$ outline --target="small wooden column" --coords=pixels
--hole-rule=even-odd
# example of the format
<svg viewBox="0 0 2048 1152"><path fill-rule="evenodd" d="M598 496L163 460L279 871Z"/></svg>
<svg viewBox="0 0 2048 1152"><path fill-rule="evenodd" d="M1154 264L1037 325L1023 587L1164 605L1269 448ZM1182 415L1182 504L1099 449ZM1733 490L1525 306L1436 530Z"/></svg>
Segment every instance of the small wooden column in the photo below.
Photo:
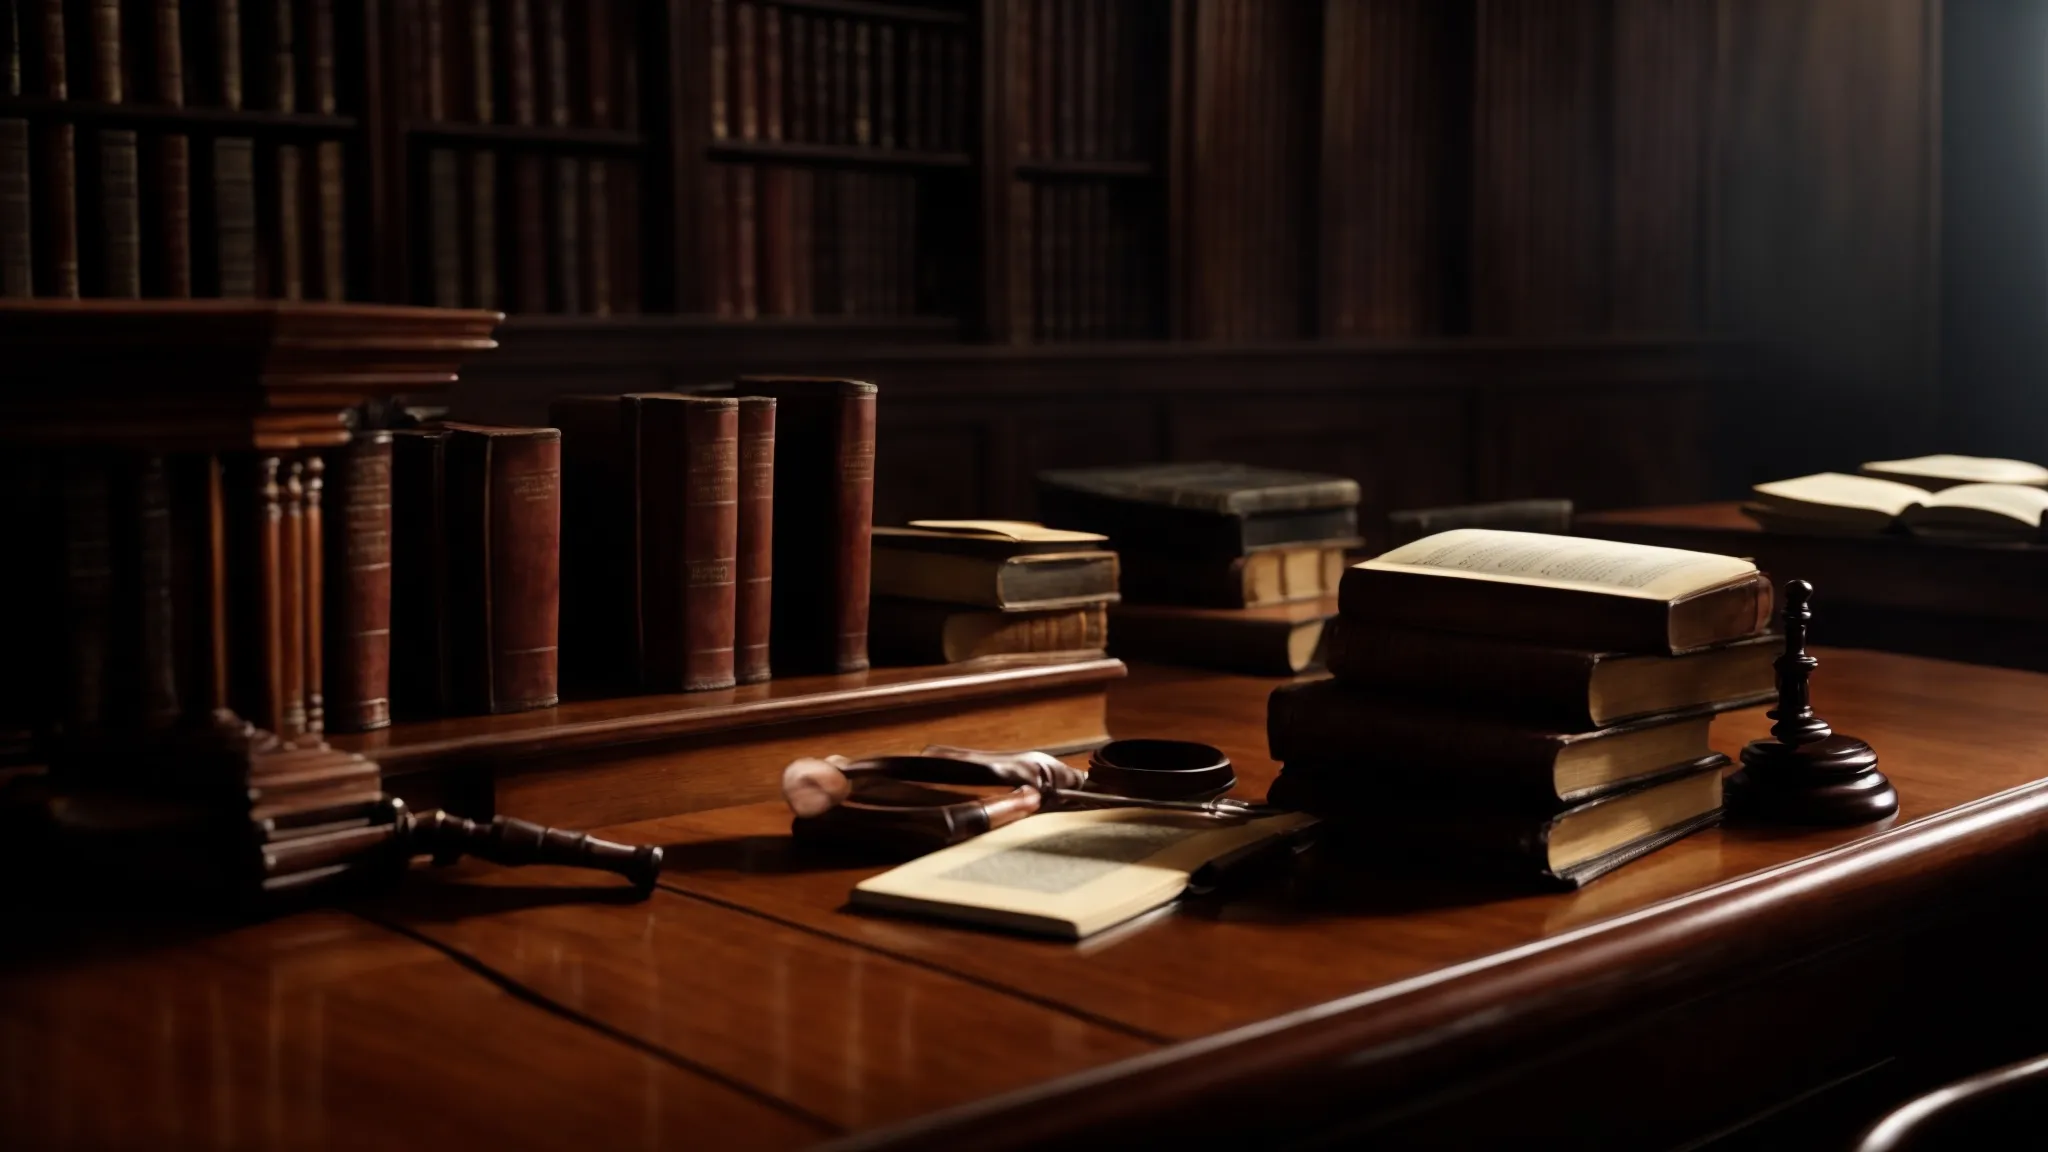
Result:
<svg viewBox="0 0 2048 1152"><path fill-rule="evenodd" d="M219 856L249 891L273 892L349 871L408 818L380 792L377 764L325 744L323 591L331 578L323 538L325 453L348 445L364 411L397 396L431 394L452 385L461 362L493 348L497 313L396 307L225 301L0 301L0 438L43 461L56 499L30 512L55 548L24 549L49 566L27 583L57 592L44 632L59 661L41 673L58 681L32 722L34 750L69 787L120 787L207 809Z"/></svg>

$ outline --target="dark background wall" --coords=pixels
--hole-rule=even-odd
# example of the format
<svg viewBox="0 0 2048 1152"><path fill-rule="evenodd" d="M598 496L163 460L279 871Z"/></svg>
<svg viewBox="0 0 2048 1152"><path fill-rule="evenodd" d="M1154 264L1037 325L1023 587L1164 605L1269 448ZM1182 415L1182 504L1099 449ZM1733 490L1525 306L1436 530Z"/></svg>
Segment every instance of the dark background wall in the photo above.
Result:
<svg viewBox="0 0 2048 1152"><path fill-rule="evenodd" d="M508 310L501 350L466 372L455 407L466 418L539 422L553 394L689 386L752 370L863 373L883 385L879 515L1030 512L1029 474L1045 466L1216 454L1346 472L1366 486L1368 510L1519 495L1561 495L1595 506L1710 498L1776 474L1946 447L2036 455L2042 286L2041 151L2011 144L2040 126L2041 3L2024 1L1788 0L798 0L336 0L331 29L303 2L282 36L271 6L245 6L239 59L207 55L218 34L185 4L183 81L166 91L143 21L125 32L124 104L107 101L94 34L73 28L71 88L57 101L36 61L40 16L11 3L28 63L0 111L37 141L31 175L39 227L74 195L87 294L129 283L103 264L126 249L97 241L131 209L98 182L103 128L139 134L140 290L399 300ZM254 144L246 205L211 148L239 138ZM76 130L77 186L67 190L46 146L67 123ZM152 163L173 137L194 151L189 184ZM64 293L51 244L39 245L34 291ZM174 184L192 198L189 230L158 226ZM255 236L248 277L225 276L242 225ZM189 243L190 287L162 274L177 243Z"/></svg>

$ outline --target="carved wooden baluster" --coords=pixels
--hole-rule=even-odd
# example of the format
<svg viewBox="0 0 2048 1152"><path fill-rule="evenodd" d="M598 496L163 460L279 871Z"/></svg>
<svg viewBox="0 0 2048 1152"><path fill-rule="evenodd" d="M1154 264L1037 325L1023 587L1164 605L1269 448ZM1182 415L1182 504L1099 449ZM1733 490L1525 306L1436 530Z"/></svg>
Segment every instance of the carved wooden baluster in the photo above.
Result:
<svg viewBox="0 0 2048 1152"><path fill-rule="evenodd" d="M316 453L305 460L303 523L302 527L304 576L300 598L305 638L302 661L305 689L306 731L317 737L325 731L325 711L323 693L325 556L322 500L324 487L324 460Z"/></svg>
<svg viewBox="0 0 2048 1152"><path fill-rule="evenodd" d="M281 678L283 693L282 726L274 731L288 741L304 735L307 730L304 688L305 671L304 656L306 638L304 594L305 584L304 494L302 461L290 460L283 465L283 515L279 579L281 591L282 619Z"/></svg>
<svg viewBox="0 0 2048 1152"><path fill-rule="evenodd" d="M279 477L281 462L276 456L264 456L257 460L257 574L261 612L261 640L263 661L263 727L280 734L286 731L286 699L284 678L285 610L281 567L283 563L283 515Z"/></svg>

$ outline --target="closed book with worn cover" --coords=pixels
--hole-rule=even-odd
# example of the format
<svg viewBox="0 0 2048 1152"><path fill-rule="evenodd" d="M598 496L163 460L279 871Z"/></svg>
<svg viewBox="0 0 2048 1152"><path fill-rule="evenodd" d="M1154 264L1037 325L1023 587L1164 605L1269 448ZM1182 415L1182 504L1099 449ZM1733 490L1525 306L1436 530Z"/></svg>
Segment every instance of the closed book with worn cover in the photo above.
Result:
<svg viewBox="0 0 2048 1152"><path fill-rule="evenodd" d="M648 687L657 691L695 691L731 687L734 683L735 578L738 561L738 403L735 398L650 394L640 397L639 496L643 643Z"/></svg>
<svg viewBox="0 0 2048 1152"><path fill-rule="evenodd" d="M1722 774L1729 762L1718 754L1684 770L1661 776L1629 789L1554 812L1533 814L1483 805L1419 805L1394 800L1339 773L1290 764L1275 781L1268 798L1271 803L1317 815L1328 830L1327 841L1351 858L1368 861L1380 875L1444 875L1516 881L1540 887L1573 889L1716 822L1722 815Z"/></svg>
<svg viewBox="0 0 2048 1152"><path fill-rule="evenodd" d="M1348 569L1341 582L1340 603L1344 619L1605 651L1677 654L1760 634L1769 624L1773 601L1771 585L1749 560L1711 554L1574 537L1480 529L1459 529L1424 538Z"/></svg>
<svg viewBox="0 0 2048 1152"><path fill-rule="evenodd" d="M561 433L553 428L505 428L450 423L446 452L446 501L450 675L455 708L468 712L501 713L550 706L558 702L559 549L561 516Z"/></svg>
<svg viewBox="0 0 2048 1152"><path fill-rule="evenodd" d="M326 729L344 733L387 727L391 720L390 691L392 610L393 494L393 434L388 431L358 431L348 446L336 452L327 473L328 510L324 522L327 563L324 650L327 665L324 680Z"/></svg>
<svg viewBox="0 0 2048 1152"><path fill-rule="evenodd" d="M870 581L877 389L873 384L843 378L744 377L735 384L738 394L770 397L777 400L773 552L779 567L772 588L771 652L775 670L784 675L859 671L868 667L867 634Z"/></svg>
<svg viewBox="0 0 2048 1152"><path fill-rule="evenodd" d="M1204 668L1255 675L1290 676L1319 665L1326 626L1338 614L1334 597L1321 600L1259 608L1230 609L1121 604L1110 610L1111 654L1123 659Z"/></svg>
<svg viewBox="0 0 2048 1152"><path fill-rule="evenodd" d="M996 557L977 557L890 548L886 537L878 537L873 557L873 594L987 607L1010 611L1036 611L1112 602L1118 598L1117 556L1114 552L1090 551Z"/></svg>
<svg viewBox="0 0 2048 1152"><path fill-rule="evenodd" d="M448 511L446 497L446 450L451 433L440 427L395 430L393 434L392 660L391 691L394 714L405 719L448 715L453 705L449 658Z"/></svg>
<svg viewBox="0 0 2048 1152"><path fill-rule="evenodd" d="M1100 653L1106 646L1107 612L1102 603L1052 611L1010 612L967 608L927 601L894 599L878 596L871 606L870 644L876 662L899 665L923 665L1004 656L1058 653Z"/></svg>
<svg viewBox="0 0 2048 1152"><path fill-rule="evenodd" d="M1258 552L1224 561L1191 561L1179 557L1120 548L1120 586L1125 598L1133 602L1228 608L1260 607L1320 599L1336 595L1346 564L1346 549L1361 542L1356 538Z"/></svg>
<svg viewBox="0 0 2048 1152"><path fill-rule="evenodd" d="M1108 535L1116 548L1189 558L1234 557L1264 549L1357 536L1358 485L1352 480L1334 476L1260 468L1239 464L1209 462L1185 464L1160 464L1042 472L1038 477L1039 507L1046 522Z"/></svg>
<svg viewBox="0 0 2048 1152"><path fill-rule="evenodd" d="M1433 796L1548 813L1715 756L1708 742L1711 711L1658 717L1586 731L1546 730L1456 708L1363 691L1331 678L1280 686L1269 697L1267 719L1270 755L1284 764L1315 763L1359 778L1386 795Z"/></svg>
<svg viewBox="0 0 2048 1152"><path fill-rule="evenodd" d="M1325 650L1325 665L1336 678L1364 690L1450 702L1470 711L1568 731L1582 731L1649 715L1702 708L1725 711L1775 700L1774 661L1783 649L1778 637L1769 634L1680 656L1629 654L1504 641L1452 633L1423 631L1341 619L1334 622Z"/></svg>
<svg viewBox="0 0 2048 1152"><path fill-rule="evenodd" d="M771 397L738 396L739 434L738 516L737 527L738 558L735 597L735 677L738 683L754 683L771 679L775 431L776 403Z"/></svg>

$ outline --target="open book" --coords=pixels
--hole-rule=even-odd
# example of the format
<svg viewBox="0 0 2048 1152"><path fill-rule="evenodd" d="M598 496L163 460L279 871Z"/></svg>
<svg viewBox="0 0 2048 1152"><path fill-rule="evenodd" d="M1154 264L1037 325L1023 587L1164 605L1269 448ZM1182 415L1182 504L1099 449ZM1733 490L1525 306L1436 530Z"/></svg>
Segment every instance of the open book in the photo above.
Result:
<svg viewBox="0 0 2048 1152"><path fill-rule="evenodd" d="M1231 824L1200 816L1131 808L1040 814L920 858L857 884L851 896L854 906L953 919L1073 940L1085 937L1178 898L1207 869L1216 870L1314 823L1313 817L1291 813Z"/></svg>
<svg viewBox="0 0 2048 1152"><path fill-rule="evenodd" d="M1340 587L1340 610L1347 627L1354 621L1607 652L1676 654L1759 634L1771 619L1772 595L1769 583L1749 560L1714 554L1584 538L1482 529L1459 529L1424 538L1348 569Z"/></svg>
<svg viewBox="0 0 2048 1152"><path fill-rule="evenodd" d="M1755 485L1756 502L1746 510L1765 529L1811 534L1875 534L1899 529L1920 536L1972 539L2035 541L2048 538L2043 526L2048 513L2048 489L2016 484L1980 483L1962 484L1935 491L1872 476L1824 473Z"/></svg>
<svg viewBox="0 0 2048 1152"><path fill-rule="evenodd" d="M1939 454L1899 460L1872 462L1861 465L1860 471L1865 475L1901 481L1926 490L1937 491L1961 484L2011 484L2048 487L2048 467L2022 461L1951 454Z"/></svg>

